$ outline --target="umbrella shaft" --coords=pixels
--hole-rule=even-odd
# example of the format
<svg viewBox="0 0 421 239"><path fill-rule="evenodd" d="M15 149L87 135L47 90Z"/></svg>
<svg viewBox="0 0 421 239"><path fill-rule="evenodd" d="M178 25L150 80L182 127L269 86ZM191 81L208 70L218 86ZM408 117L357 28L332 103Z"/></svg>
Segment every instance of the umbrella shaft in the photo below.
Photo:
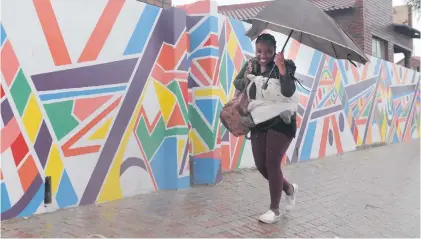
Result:
<svg viewBox="0 0 421 239"><path fill-rule="evenodd" d="M294 30L291 30L291 31L288 36L287 40L285 42L283 47L281 51L282 53L284 51L286 46L288 42L291 37L292 34Z"/></svg>

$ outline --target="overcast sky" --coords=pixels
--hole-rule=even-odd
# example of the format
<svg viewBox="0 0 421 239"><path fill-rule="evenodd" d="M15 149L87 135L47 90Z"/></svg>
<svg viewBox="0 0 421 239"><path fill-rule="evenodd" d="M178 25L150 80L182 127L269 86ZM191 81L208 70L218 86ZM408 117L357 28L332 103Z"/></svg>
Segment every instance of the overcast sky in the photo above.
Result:
<svg viewBox="0 0 421 239"><path fill-rule="evenodd" d="M259 2L263 0L215 0L218 4L219 5L225 5L236 4L254 2ZM415 41L414 39L414 55L420 56L421 54L421 41L420 39L416 39ZM172 0L173 5L179 5L186 4L198 1L196 0ZM414 16L413 22L414 24L414 28L421 30L421 25L420 18ZM393 0L393 4L396 5L401 5L405 4L406 0Z"/></svg>

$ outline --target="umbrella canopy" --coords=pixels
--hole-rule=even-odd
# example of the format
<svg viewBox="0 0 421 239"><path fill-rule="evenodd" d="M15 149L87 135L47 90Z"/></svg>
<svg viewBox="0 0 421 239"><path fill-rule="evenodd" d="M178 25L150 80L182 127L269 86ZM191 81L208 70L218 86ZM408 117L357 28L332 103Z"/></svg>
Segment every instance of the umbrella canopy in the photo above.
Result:
<svg viewBox="0 0 421 239"><path fill-rule="evenodd" d="M267 6L252 19L252 26L246 34L250 39L255 40L262 31L266 29L282 33L291 37L303 44L318 50L335 58L340 59L346 59L364 64L369 61L366 55L350 36L329 16L310 1L308 0L276 0Z"/></svg>

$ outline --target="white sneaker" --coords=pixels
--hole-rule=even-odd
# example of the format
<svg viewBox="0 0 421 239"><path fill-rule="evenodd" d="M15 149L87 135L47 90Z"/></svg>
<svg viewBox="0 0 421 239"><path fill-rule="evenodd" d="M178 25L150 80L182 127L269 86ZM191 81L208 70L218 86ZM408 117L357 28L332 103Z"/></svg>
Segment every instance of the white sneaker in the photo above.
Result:
<svg viewBox="0 0 421 239"><path fill-rule="evenodd" d="M296 202L296 197L298 190L298 185L294 184L291 184L294 190L292 195L286 195L286 201L287 205L285 206L285 210L288 211L290 211L294 209Z"/></svg>
<svg viewBox="0 0 421 239"><path fill-rule="evenodd" d="M272 224L280 220L280 215L276 215L272 210L269 210L269 211L259 217L259 221L264 222L262 223Z"/></svg>

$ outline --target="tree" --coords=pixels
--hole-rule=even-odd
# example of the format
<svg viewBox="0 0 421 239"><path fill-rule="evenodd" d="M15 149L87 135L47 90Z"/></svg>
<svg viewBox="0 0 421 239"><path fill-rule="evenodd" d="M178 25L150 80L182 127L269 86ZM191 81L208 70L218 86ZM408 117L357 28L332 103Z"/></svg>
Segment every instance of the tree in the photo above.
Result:
<svg viewBox="0 0 421 239"><path fill-rule="evenodd" d="M420 13L421 1L419 0L407 0L407 5L411 6L412 10L414 14L418 15L418 19L420 17Z"/></svg>

